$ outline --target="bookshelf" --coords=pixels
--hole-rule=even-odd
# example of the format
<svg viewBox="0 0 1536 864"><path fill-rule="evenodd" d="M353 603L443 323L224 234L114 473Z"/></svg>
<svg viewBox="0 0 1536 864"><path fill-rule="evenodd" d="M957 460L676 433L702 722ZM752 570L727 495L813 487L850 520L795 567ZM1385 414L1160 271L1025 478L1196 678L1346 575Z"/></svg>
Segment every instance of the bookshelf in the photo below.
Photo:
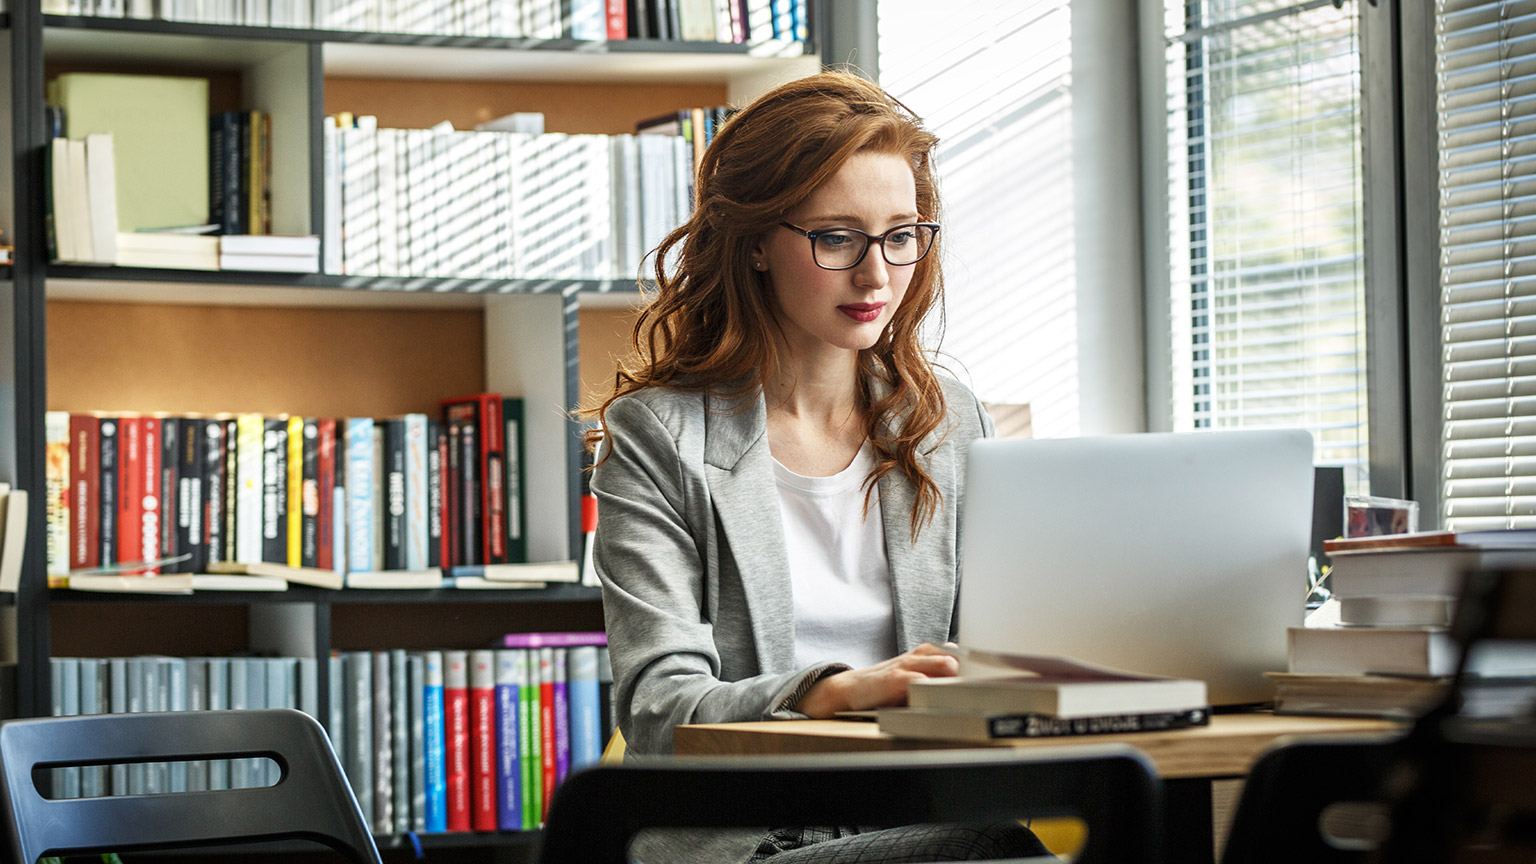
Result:
<svg viewBox="0 0 1536 864"><path fill-rule="evenodd" d="M202 592L189 596L115 595L48 589L44 572L43 417L46 410L196 413L239 411L331 417L437 413L438 398L488 390L522 397L527 408L530 561L579 557L579 443L565 410L586 403L611 379L612 358L623 355L638 294L624 279L505 279L195 271L51 263L44 242L45 81L62 72L94 71L194 75L210 80L210 110L257 109L273 114L273 233L320 234L325 219L322 122L331 113L372 114L383 127L423 128L447 119L459 130L513 111L543 111L550 132L612 134L634 131L635 122L684 108L743 101L775 83L816 71L821 63L809 43L727 44L642 40L604 42L406 35L49 15L24 2L1 19L0 64L11 78L0 94L0 147L14 170L0 171L0 231L17 241L15 266L0 268L0 327L12 344L0 358L0 412L15 428L0 438L0 478L32 493L25 571L0 653L17 659L17 707L23 716L48 713L50 657L208 654L266 650L324 658L333 650L475 648L508 631L601 629L597 589L566 584L538 590L326 591L294 585L286 592ZM529 849L526 835L424 837L429 849L500 845ZM381 849L410 846L397 837L380 837Z"/></svg>

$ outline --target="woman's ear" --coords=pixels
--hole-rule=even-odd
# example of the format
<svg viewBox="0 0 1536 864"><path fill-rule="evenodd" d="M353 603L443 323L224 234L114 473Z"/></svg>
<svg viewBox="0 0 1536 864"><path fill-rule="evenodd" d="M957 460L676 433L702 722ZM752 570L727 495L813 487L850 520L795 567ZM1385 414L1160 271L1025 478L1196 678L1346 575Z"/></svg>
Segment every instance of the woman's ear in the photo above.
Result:
<svg viewBox="0 0 1536 864"><path fill-rule="evenodd" d="M753 244L749 254L749 258L752 268L759 272L766 272L767 268L766 255L766 251L763 241L760 239Z"/></svg>

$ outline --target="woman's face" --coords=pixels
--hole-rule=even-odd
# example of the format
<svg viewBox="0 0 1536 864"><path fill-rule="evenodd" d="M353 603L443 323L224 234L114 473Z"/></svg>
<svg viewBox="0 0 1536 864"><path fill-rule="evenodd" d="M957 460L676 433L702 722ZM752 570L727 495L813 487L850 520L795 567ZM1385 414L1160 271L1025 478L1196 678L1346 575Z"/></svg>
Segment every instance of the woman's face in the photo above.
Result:
<svg viewBox="0 0 1536 864"><path fill-rule="evenodd" d="M831 351L858 351L873 346L901 303L915 270L913 265L895 266L888 264L878 244L871 241L862 261L848 270L827 270L813 260L812 240L783 226L770 230L754 251L754 265L760 264L776 302L778 317L792 353L806 357ZM852 228L878 237L894 227L919 221L914 178L910 165L899 155L863 153L852 156L833 177L782 220L805 231Z"/></svg>

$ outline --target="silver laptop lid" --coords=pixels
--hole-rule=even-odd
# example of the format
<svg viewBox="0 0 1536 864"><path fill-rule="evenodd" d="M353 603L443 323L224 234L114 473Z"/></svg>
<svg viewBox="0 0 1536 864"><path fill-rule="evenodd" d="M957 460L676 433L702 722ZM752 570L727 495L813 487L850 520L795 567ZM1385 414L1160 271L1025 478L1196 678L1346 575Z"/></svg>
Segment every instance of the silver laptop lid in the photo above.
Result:
<svg viewBox="0 0 1536 864"><path fill-rule="evenodd" d="M1213 705L1271 700L1273 689L1261 673L1286 669L1286 627L1302 623L1312 506L1312 439L1305 430L1246 430L1190 434L1146 434L1055 440L981 440L971 445L964 510L963 569L959 609L960 642L971 647L1069 657L1138 672L1205 679Z"/></svg>

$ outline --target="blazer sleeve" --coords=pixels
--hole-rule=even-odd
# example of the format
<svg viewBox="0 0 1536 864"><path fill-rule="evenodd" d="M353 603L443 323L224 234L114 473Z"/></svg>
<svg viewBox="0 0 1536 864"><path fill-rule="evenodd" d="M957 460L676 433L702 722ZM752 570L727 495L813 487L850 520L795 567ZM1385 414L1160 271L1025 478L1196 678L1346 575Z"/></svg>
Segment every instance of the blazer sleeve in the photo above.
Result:
<svg viewBox="0 0 1536 864"><path fill-rule="evenodd" d="M720 680L721 663L706 605L706 562L700 545L706 532L689 525L687 491L676 437L644 401L626 397L611 404L606 415L605 457L594 471L591 487L598 501L599 517L594 542L594 563L602 584L605 619L614 676L614 702L628 748L637 755L672 753L673 729L678 724L759 720L793 715L791 708L814 682L847 666L829 665L779 674L765 674L728 682ZM750 626L750 622L720 622L720 626Z"/></svg>

